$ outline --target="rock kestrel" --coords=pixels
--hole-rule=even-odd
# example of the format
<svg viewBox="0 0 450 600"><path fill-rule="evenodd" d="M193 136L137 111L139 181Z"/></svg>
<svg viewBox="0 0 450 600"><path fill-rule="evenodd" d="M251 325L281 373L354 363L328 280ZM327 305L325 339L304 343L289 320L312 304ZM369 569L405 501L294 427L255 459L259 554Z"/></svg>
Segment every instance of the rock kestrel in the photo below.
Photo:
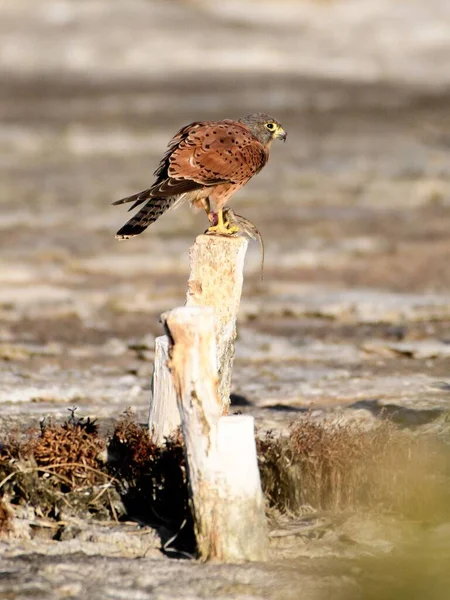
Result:
<svg viewBox="0 0 450 600"><path fill-rule="evenodd" d="M239 231L238 223L227 218L227 211L222 211L231 197L265 166L268 160L271 143L275 138L286 141L286 133L279 122L268 114L256 113L242 118L237 121L232 120L195 122L184 127L173 137L164 156L154 174L156 179L152 187L139 193L114 202L115 205L124 203L133 202L130 210L145 202L147 203L115 234L118 239L126 239L139 234L171 207L184 200L189 200L192 206L203 208L206 212L210 223L207 233L231 235Z"/></svg>

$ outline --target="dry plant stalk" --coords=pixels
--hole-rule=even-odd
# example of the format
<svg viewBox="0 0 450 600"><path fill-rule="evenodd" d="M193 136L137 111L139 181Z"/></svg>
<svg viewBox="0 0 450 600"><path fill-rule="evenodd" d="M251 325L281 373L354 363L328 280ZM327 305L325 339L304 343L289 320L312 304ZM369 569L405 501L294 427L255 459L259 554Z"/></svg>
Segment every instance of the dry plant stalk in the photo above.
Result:
<svg viewBox="0 0 450 600"><path fill-rule="evenodd" d="M11 523L12 521L12 517L11 512L3 499L0 496L0 536L10 533L12 527Z"/></svg>

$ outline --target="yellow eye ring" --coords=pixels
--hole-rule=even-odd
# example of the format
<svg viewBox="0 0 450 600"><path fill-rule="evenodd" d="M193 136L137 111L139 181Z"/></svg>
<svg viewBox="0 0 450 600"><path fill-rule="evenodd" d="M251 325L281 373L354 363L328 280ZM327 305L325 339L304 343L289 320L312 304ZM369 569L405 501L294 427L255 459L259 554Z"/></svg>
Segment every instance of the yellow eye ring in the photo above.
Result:
<svg viewBox="0 0 450 600"><path fill-rule="evenodd" d="M274 131L276 127L276 125L275 124L270 122L266 124L266 128L270 131Z"/></svg>

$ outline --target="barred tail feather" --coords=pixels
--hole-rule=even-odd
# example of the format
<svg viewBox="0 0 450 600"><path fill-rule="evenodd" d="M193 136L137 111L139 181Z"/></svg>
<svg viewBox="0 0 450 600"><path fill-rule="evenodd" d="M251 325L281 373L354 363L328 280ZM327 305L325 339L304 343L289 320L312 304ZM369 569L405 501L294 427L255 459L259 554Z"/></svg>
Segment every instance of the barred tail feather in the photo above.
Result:
<svg viewBox="0 0 450 600"><path fill-rule="evenodd" d="M112 203L112 205L120 205L120 204L133 202L133 204L128 210L130 211L146 200L150 198L152 193L152 189L150 188L140 192L131 196L123 198Z"/></svg>
<svg viewBox="0 0 450 600"><path fill-rule="evenodd" d="M155 221L174 204L177 199L176 195L171 197L159 197L151 198L116 234L116 239L127 239L135 236L141 233L151 224Z"/></svg>

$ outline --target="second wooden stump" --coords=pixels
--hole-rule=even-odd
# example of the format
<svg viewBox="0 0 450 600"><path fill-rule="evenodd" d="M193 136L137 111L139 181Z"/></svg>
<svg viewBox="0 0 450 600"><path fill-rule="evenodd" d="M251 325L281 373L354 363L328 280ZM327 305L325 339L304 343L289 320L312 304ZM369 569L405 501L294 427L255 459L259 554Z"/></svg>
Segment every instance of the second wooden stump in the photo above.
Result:
<svg viewBox="0 0 450 600"><path fill-rule="evenodd" d="M217 372L214 340L212 335L214 318L213 310L208 307L181 307L165 313L162 317L169 339L169 364L176 391L185 448L195 533L200 558L231 562L267 559L268 537L263 498L257 460L253 416L221 416L221 406L217 391Z"/></svg>

